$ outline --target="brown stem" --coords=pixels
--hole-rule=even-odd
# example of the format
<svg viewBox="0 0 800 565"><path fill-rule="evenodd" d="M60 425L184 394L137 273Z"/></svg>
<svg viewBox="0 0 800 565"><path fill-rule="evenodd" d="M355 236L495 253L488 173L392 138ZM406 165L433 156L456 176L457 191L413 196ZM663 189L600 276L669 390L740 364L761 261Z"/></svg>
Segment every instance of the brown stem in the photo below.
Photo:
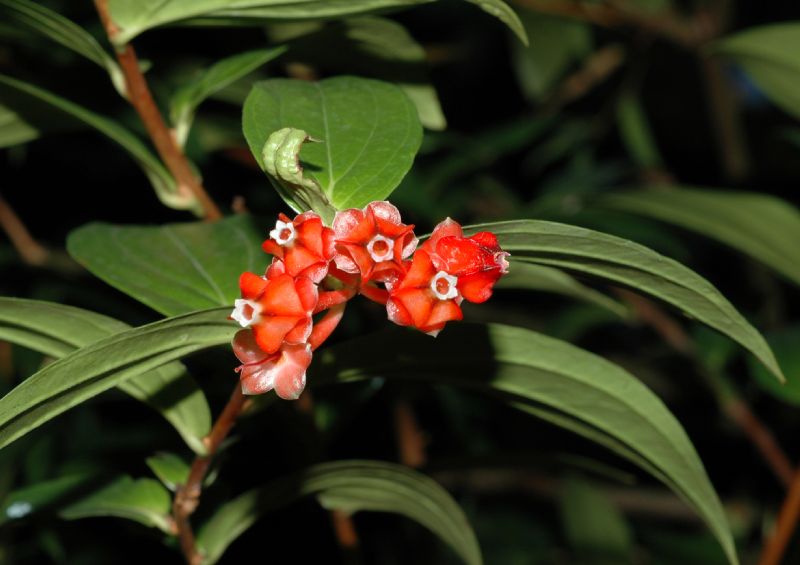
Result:
<svg viewBox="0 0 800 565"><path fill-rule="evenodd" d="M0 227L6 233L14 247L24 262L30 265L39 266L43 265L48 259L49 253L44 247L35 240L10 205L0 195Z"/></svg>
<svg viewBox="0 0 800 565"><path fill-rule="evenodd" d="M195 458L191 466L189 475L185 484L178 487L175 494L172 510L182 551L189 565L199 565L202 561L202 556L197 549L194 535L189 518L198 506L202 490L202 484L214 456L234 425L237 418L244 408L246 399L241 390L241 386L237 384L227 404L214 424L210 433L203 441L207 450L206 454Z"/></svg>
<svg viewBox="0 0 800 565"><path fill-rule="evenodd" d="M420 427L412 407L408 401L401 399L396 402L394 409L395 430L399 453L399 458L402 464L414 468L418 468L424 466L427 459L425 448L427 442L425 436Z"/></svg>
<svg viewBox="0 0 800 565"><path fill-rule="evenodd" d="M782 506L773 532L764 547L757 565L778 565L781 561L800 517L800 470L794 474L791 486Z"/></svg>
<svg viewBox="0 0 800 565"><path fill-rule="evenodd" d="M784 486L789 486L793 473L793 467L789 459L769 429L750 408L737 391L720 376L710 374L701 364L695 352L692 340L675 320L653 302L627 290L617 289L616 293L632 307L638 319L652 327L672 348L692 361L711 387L724 413L743 433L761 455L766 464Z"/></svg>
<svg viewBox="0 0 800 565"><path fill-rule="evenodd" d="M117 57L124 76L129 100L139 115L159 155L175 179L180 194L192 194L202 208L206 220L212 221L222 218L222 213L211 199L193 170L186 156L172 133L166 124L152 96L146 80L141 71L137 56L132 45L126 44L115 49ZM96 8L109 39L113 44L119 30L111 18L107 0L94 0Z"/></svg>

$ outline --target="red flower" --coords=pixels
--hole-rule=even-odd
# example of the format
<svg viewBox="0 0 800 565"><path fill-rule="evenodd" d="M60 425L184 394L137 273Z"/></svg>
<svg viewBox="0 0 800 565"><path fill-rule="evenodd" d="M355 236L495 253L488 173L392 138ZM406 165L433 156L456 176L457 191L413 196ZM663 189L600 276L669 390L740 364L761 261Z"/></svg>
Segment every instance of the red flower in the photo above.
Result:
<svg viewBox="0 0 800 565"><path fill-rule="evenodd" d="M399 325L415 327L435 337L448 321L461 320L463 316L459 305L461 301L457 287L458 278L435 267L431 257L425 250L420 249L416 253L404 278L392 289L387 305L388 319Z"/></svg>
<svg viewBox="0 0 800 565"><path fill-rule="evenodd" d="M311 316L318 301L318 288L310 279L303 277L295 278L281 271L280 263L275 263L270 269L270 278L260 277L251 273L243 273L240 278L240 287L243 298L235 301L235 308L230 317L244 327L252 327L255 341L266 354L276 353L283 343L292 345L305 344L312 330L312 320Z"/></svg>
<svg viewBox="0 0 800 565"><path fill-rule="evenodd" d="M248 329L237 332L232 343L235 355L243 364L236 369L240 374L240 381L243 393L250 395L265 393L274 389L279 397L289 400L298 398L304 389L306 382L306 371L312 359L311 346L306 343L292 345L284 344L276 353L270 354L264 352L256 341L253 331Z"/></svg>
<svg viewBox="0 0 800 565"><path fill-rule="evenodd" d="M330 228L323 226L321 218L313 212L306 212L299 215L293 220L281 213L274 229L269 232L270 238L262 244L263 250L284 262L286 273L294 277L302 276L310 279L317 284L326 276L329 262L334 257L334 232Z"/></svg>
<svg viewBox="0 0 800 565"><path fill-rule="evenodd" d="M435 228L430 238L420 247L429 253L436 268L458 278L457 288L461 296L468 301L476 303L485 302L491 296L493 287L497 280L508 271L507 252L502 251L495 235L490 232L480 232L468 238L463 237L462 226L448 217Z"/></svg>
<svg viewBox="0 0 800 565"><path fill-rule="evenodd" d="M387 201L377 201L369 204L362 210L350 209L337 213L333 223L338 253L334 258L337 268L347 273L360 273L363 284L373 280L392 284L404 271L403 260L412 254L418 242L413 233L413 225L402 225L399 210Z"/></svg>

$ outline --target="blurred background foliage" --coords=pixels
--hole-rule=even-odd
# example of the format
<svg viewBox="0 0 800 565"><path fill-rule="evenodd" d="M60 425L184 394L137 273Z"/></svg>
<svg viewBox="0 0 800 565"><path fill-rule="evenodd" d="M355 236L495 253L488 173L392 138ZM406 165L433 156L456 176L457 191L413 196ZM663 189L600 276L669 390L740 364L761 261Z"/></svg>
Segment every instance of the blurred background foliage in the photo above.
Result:
<svg viewBox="0 0 800 565"><path fill-rule="evenodd" d="M241 132L241 106L253 82L268 77L320 78L349 73L396 82L413 98L426 129L421 153L392 199L422 234L447 215L466 223L522 218L553 220L593 228L634 240L688 265L718 287L769 338L789 382L784 388L719 335L665 315L658 306L614 288L610 299L583 285L566 297L562 281L551 282L559 293L523 293L511 282L488 304L465 312L472 320L503 321L570 341L630 369L660 396L686 428L726 506L743 562L755 562L785 494L800 428L800 243L797 188L800 176L800 13L798 3L725 0L517 0L512 2L530 39L528 47L500 23L466 2L439 2L384 14L333 22L274 23L243 28L190 26L158 28L134 40L147 78L164 112L185 128L178 130L213 199L225 209L272 217L285 207L252 158ZM206 496L216 501L317 460L348 457L402 460L423 468L456 495L475 528L488 564L583 563L724 563L724 557L692 511L654 480L605 450L568 432L463 391L398 383L369 382L316 391L313 416L282 403L248 413L223 456L219 487ZM48 300L95 310L137 326L159 316L85 272L64 253L67 233L89 221L146 224L193 220L193 214L161 204L170 187L153 184L130 154L144 131L132 109L115 90L116 63L89 43L66 46L32 29L0 0L0 195L7 238L0 238L0 295ZM109 392L58 418L0 452L0 501L13 491L78 472L95 484L108 474L153 477L144 460L160 452L189 454L165 422L118 392ZM306 501L264 518L233 544L222 562L252 559L367 563L450 563L456 559L420 526L390 515L357 515L358 555L339 550L326 512ZM62 521L82 484L72 484L47 500L57 509L14 523L14 499L0 502L0 563L130 563L177 560L158 529L123 520ZM232 354L219 350L192 357L187 363L218 411L233 381ZM221 58L245 52L243 76L216 89L195 109L191 91L175 96L181 85ZM5 392L49 360L41 355L0 341L0 386ZM105 46L104 34L90 2L48 0L41 4L75 21ZM361 303L334 339L344 339L379 324L380 310ZM800 561L800 542L788 548L785 564ZM15 80L58 94L63 103ZM14 210L25 228L10 220L6 210Z"/></svg>

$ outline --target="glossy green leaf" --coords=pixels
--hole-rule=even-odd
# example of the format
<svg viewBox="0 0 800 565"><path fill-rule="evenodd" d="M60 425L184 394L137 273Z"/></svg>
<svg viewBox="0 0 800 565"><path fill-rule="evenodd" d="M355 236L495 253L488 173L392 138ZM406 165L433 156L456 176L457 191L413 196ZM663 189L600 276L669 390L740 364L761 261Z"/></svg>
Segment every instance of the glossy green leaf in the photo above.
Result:
<svg viewBox="0 0 800 565"><path fill-rule="evenodd" d="M397 186L410 168L422 138L422 130L415 107L404 93L394 85L374 80L351 77L337 77L314 83L296 80L276 79L257 83L245 102L243 120L244 134L256 159L265 168L262 152L267 141L273 133L284 128L302 129L321 143L306 143L300 155L306 175L318 182L324 196L337 209L363 206L372 201L385 199ZM295 211L304 211L303 206L293 198L284 198Z"/></svg>
<svg viewBox="0 0 800 565"><path fill-rule="evenodd" d="M190 471L190 465L183 459L172 453L162 452L147 458L145 462L166 488L174 492L179 485L186 484Z"/></svg>
<svg viewBox="0 0 800 565"><path fill-rule="evenodd" d="M249 216L233 216L214 223L198 222L157 226L117 226L99 223L88 224L70 233L67 244L68 251L76 260L101 279L165 315L173 315L232 303L239 297L238 276L245 271L263 273L268 263L268 258L259 248L268 229L264 228L262 237Z"/></svg>
<svg viewBox="0 0 800 565"><path fill-rule="evenodd" d="M60 510L59 515L67 520L101 516L113 516L134 520L147 526L157 528L168 534L174 534L174 526L170 515L171 505L171 498L168 491L158 482L152 479L133 479L127 476L123 476Z"/></svg>
<svg viewBox="0 0 800 565"><path fill-rule="evenodd" d="M170 113L172 124L176 131L176 135L182 145L185 142L197 108L205 99L234 82L242 78L268 62L278 57L286 51L285 46L276 48L255 50L228 57L217 62L207 69L198 77L182 84L172 97L170 107Z"/></svg>
<svg viewBox="0 0 800 565"><path fill-rule="evenodd" d="M800 212L790 204L778 198L764 194L678 187L664 189L632 191L613 194L600 198L599 205L613 209L649 217L683 227L722 242L764 263L796 284L800 285Z"/></svg>
<svg viewBox="0 0 800 565"><path fill-rule="evenodd" d="M205 565L214 564L231 543L265 513L277 510L304 496L316 496L325 508L341 510L351 514L360 511L390 512L405 516L423 525L442 539L467 564L478 565L482 562L480 550L474 534L462 510L447 492L433 480L414 470L392 463L356 460L325 463L312 466L299 473L277 480L262 487L246 492L222 506L210 520L199 531L197 541L206 556Z"/></svg>
<svg viewBox="0 0 800 565"><path fill-rule="evenodd" d="M126 97L126 89L124 77L120 68L116 61L98 42L93 36L81 27L63 16L41 4L30 0L0 0L0 13L8 23L30 30L43 35L65 47L74 51L101 67L107 71L115 87L122 96Z"/></svg>
<svg viewBox="0 0 800 565"><path fill-rule="evenodd" d="M732 564L737 562L732 539L721 504L685 431L660 400L640 381L619 367L595 355L564 342L524 329L500 325L450 324L434 341L425 335L402 329L391 330L353 340L320 351L308 374L312 385L329 381L345 382L373 377L411 379L466 387L497 395L537 415L542 412L548 420L608 446L662 480L696 510L716 536Z"/></svg>
<svg viewBox="0 0 800 565"><path fill-rule="evenodd" d="M560 499L560 513L565 535L571 548L580 559L580 563L587 565L616 565L624 563L632 563L633 544L632 533L623 515L599 489L587 481L571 476L564 481Z"/></svg>
<svg viewBox="0 0 800 565"><path fill-rule="evenodd" d="M113 387L203 349L229 342L237 327L227 319L229 308L219 308L166 319L147 325L120 332L81 348L48 365L21 383L0 399L0 449L4 446L67 410Z"/></svg>
<svg viewBox="0 0 800 565"><path fill-rule="evenodd" d="M782 384L775 382L763 367L753 362L749 363L750 372L761 387L777 398L794 405L800 406L800 327L794 326L768 334L768 341L786 374L786 383Z"/></svg>
<svg viewBox="0 0 800 565"><path fill-rule="evenodd" d="M545 221L521 220L468 227L468 232L488 230L497 234L503 249L510 252L514 261L530 262L558 268L622 285L670 304L685 314L731 338L753 354L782 382L783 376L771 350L762 336L710 283L686 267L645 247L631 241L580 227Z"/></svg>
<svg viewBox="0 0 800 565"><path fill-rule="evenodd" d="M52 357L63 357L80 348L130 328L127 324L100 314L64 305L31 300L0 297L0 339L24 346ZM158 368L120 383L118 387L131 396L146 403L161 413L175 428L191 448L198 453L205 453L205 448L201 440L211 431L210 409L203 393L182 364L176 362Z"/></svg>
<svg viewBox="0 0 800 565"><path fill-rule="evenodd" d="M584 285L562 270L541 265L520 262L514 265L513 269L498 281L497 288L504 289L518 289L557 293L602 307L622 318L628 317L628 310L624 305L598 291Z"/></svg>
<svg viewBox="0 0 800 565"><path fill-rule="evenodd" d="M48 510L75 498L95 486L97 477L91 474L69 474L14 490L6 495L0 506L0 525L17 520L23 520L42 511Z"/></svg>
<svg viewBox="0 0 800 565"><path fill-rule="evenodd" d="M712 51L734 61L744 69L766 95L777 105L797 118L800 118L800 59L796 56L800 49L800 22L786 22L747 29L717 41L712 46Z"/></svg>
<svg viewBox="0 0 800 565"><path fill-rule="evenodd" d="M0 85L7 87L43 102L65 113L71 117L97 130L126 150L142 169L150 181L160 200L167 206L178 209L195 209L197 205L194 197L189 198L180 194L171 175L157 157L146 147L142 141L129 131L115 122L50 92L28 83L0 74Z"/></svg>

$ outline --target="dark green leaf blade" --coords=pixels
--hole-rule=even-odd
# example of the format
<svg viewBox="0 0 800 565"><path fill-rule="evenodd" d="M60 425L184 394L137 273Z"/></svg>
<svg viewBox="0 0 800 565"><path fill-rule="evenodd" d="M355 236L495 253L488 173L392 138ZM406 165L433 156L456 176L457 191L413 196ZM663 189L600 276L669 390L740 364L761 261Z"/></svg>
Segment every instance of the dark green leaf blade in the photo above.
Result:
<svg viewBox="0 0 800 565"><path fill-rule="evenodd" d="M800 211L785 201L765 194L689 188L685 187L669 187L663 189L620 192L600 198L598 202L601 206L649 217L683 227L715 239L745 253L769 266L796 284L800 285Z"/></svg>
<svg viewBox="0 0 800 565"><path fill-rule="evenodd" d="M514 260L546 265L620 284L663 301L734 340L758 358L780 381L783 376L771 350L762 336L710 283L686 267L645 247L628 240L584 228L551 222L531 220L521 220L473 226L466 231L488 230L497 234L503 248L511 253Z"/></svg>
<svg viewBox="0 0 800 565"><path fill-rule="evenodd" d="M122 331L130 329L127 324L103 315L69 306L32 300L0 297L0 339L15 343L53 357L63 357L80 348ZM206 453L202 439L211 431L210 409L203 393L181 363L175 362L134 377L117 385L120 389L157 410L171 423L195 453Z"/></svg>
<svg viewBox="0 0 800 565"><path fill-rule="evenodd" d="M547 419L595 440L602 438L603 445L620 446L616 451L662 480L695 508L715 534L731 563L737 563L733 542L721 504L685 431L659 399L637 379L616 365L567 343L524 329L494 324L483 326L463 324L448 326L436 340L405 330L388 331L358 339L321 351L309 373L311 384L327 381L347 381L373 377L415 379L471 388L496 395L535 411L544 407L556 417Z"/></svg>
<svg viewBox="0 0 800 565"><path fill-rule="evenodd" d="M220 558L227 547L263 514L280 508L303 496L315 495L324 507L352 513L363 510L398 513L418 522L439 536L469 565L479 565L482 561L479 547L473 531L459 506L444 489L431 479L420 473L399 465L385 462L355 460L326 463L312 466L298 474L279 479L262 487L246 492L222 506L198 533L198 544L205 554L207 564L213 564Z"/></svg>
<svg viewBox="0 0 800 565"><path fill-rule="evenodd" d="M6 445L65 411L98 394L127 380L149 372L197 351L229 342L237 327L227 319L229 308L202 311L167 319L147 325L120 332L81 348L45 367L24 381L0 399L0 449Z"/></svg>
<svg viewBox="0 0 800 565"><path fill-rule="evenodd" d="M67 247L70 254L96 276L165 315L175 315L201 309L230 304L239 296L238 277L244 271L263 273L268 262L260 247L262 239L252 219L246 216L233 216L214 223L197 222L159 226L119 226L97 223L86 225L69 234Z"/></svg>
<svg viewBox="0 0 800 565"><path fill-rule="evenodd" d="M396 188L411 166L422 139L422 128L414 105L398 87L380 81L350 77L336 77L315 83L297 80L275 79L257 83L245 102L243 118L244 133L252 152L261 166L265 168L262 152L269 137L275 132L284 128L304 130L308 135L323 142L303 145L301 156L305 174L318 182L325 197L337 209L362 207L372 201L385 199ZM303 205L285 196L288 204L297 211L304 211Z"/></svg>

